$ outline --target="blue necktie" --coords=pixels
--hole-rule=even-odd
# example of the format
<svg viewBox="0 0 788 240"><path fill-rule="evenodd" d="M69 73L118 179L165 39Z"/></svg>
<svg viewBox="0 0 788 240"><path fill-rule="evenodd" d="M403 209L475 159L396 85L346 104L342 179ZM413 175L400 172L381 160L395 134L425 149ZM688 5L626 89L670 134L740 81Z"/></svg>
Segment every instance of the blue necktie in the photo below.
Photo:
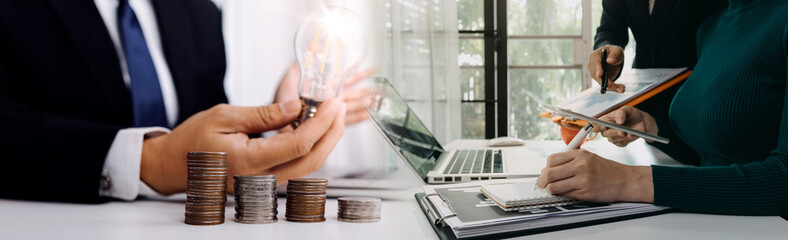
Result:
<svg viewBox="0 0 788 240"><path fill-rule="evenodd" d="M119 0L118 13L118 24L120 36L130 78L131 93L134 127L141 127L158 126L167 127L168 125L165 107L161 90L155 67L138 20L133 10L129 4L129 0Z"/></svg>

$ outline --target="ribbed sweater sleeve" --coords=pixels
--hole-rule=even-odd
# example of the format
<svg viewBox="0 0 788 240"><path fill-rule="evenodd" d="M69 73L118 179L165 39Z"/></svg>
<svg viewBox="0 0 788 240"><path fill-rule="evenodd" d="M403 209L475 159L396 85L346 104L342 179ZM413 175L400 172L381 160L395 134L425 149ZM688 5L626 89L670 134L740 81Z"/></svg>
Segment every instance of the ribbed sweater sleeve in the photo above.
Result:
<svg viewBox="0 0 788 240"><path fill-rule="evenodd" d="M700 212L747 215L788 215L788 84L784 84L785 98L784 98L776 148L765 159L744 164L734 164L727 166L709 167L680 167L652 166L654 189L654 204ZM784 43L783 48L788 48L788 25L783 34ZM788 50L781 48L786 57L786 69L788 69ZM786 79L788 79L788 70L786 70Z"/></svg>
<svg viewBox="0 0 788 240"><path fill-rule="evenodd" d="M777 149L766 160L740 165L734 164L729 166L711 167L682 167L652 166L652 170L654 185L654 204L700 212L747 215L781 215L788 214L788 167L788 153L783 149Z"/></svg>

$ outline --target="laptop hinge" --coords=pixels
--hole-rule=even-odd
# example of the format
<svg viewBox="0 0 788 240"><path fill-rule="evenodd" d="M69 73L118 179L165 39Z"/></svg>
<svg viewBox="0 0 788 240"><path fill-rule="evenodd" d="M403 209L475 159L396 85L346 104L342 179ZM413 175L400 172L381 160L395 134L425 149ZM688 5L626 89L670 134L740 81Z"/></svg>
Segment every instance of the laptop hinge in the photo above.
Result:
<svg viewBox="0 0 788 240"><path fill-rule="evenodd" d="M438 170L438 169L442 164L442 163L446 157L449 153L450 152L442 152L442 153L436 161L436 165L433 167L433 171Z"/></svg>

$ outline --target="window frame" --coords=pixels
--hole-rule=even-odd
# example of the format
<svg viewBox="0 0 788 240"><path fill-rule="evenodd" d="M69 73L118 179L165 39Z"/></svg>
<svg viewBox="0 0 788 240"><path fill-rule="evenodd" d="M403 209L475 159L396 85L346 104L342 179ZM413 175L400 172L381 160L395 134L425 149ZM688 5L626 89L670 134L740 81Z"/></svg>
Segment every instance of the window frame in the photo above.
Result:
<svg viewBox="0 0 788 240"><path fill-rule="evenodd" d="M462 99L461 103L476 103L485 105L485 138L489 139L501 136L508 136L510 128L508 124L509 106L509 69L532 69L536 70L549 69L580 69L582 73L582 89L590 88L592 83L588 70L584 67L588 61L588 55L591 51L592 45L592 4L591 0L581 0L582 13L581 30L581 35L508 35L507 20L507 0L484 0L484 30L459 30L459 39L483 39L484 45L484 61L482 66L460 66L460 69L484 69L485 95L483 99ZM514 39L518 40L527 39L552 40L557 39L573 39L573 46L574 64L568 65L509 65L508 56L508 41Z"/></svg>

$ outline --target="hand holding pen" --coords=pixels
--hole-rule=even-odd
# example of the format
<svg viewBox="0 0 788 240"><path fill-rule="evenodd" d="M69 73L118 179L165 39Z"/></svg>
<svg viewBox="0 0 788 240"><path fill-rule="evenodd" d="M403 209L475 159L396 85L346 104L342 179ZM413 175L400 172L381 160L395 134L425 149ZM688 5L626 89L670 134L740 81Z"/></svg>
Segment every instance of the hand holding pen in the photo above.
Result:
<svg viewBox="0 0 788 240"><path fill-rule="evenodd" d="M551 154L547 159L546 167L542 169L536 182L534 191L544 191L548 194L561 196L589 202L654 202L653 180L650 166L631 166L606 159L592 152L584 150L575 150L593 128L592 124L587 124L566 148L564 152Z"/></svg>
<svg viewBox="0 0 788 240"><path fill-rule="evenodd" d="M592 131L594 127L591 123L588 123L581 129L569 143L563 150L562 152L565 152L573 150L578 148Z"/></svg>
<svg viewBox="0 0 788 240"><path fill-rule="evenodd" d="M567 152L573 150L580 148L579 147L584 141L594 128L594 127L591 123L587 123L575 136L569 143L562 151L563 152ZM537 183L535 186L534 184L534 190L540 189Z"/></svg>
<svg viewBox="0 0 788 240"><path fill-rule="evenodd" d="M604 94L608 89L619 93L623 93L626 87L622 84L617 84L613 82L620 76L623 63L624 63L624 55L622 47L611 45L603 46L591 53L587 67L591 74L592 79L593 79L602 85L600 92ZM608 80L603 82L602 79Z"/></svg>

